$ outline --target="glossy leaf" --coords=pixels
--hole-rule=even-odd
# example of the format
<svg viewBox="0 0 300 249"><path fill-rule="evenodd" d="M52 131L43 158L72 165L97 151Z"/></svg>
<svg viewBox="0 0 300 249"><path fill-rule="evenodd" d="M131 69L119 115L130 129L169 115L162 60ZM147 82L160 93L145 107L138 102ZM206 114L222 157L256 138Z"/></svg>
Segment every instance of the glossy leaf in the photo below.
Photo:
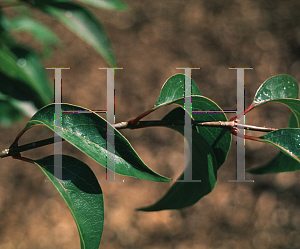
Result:
<svg viewBox="0 0 300 249"><path fill-rule="evenodd" d="M285 129L281 129L271 132L270 132L265 135L260 137L261 141L267 143L271 144L275 146L283 152L293 158L299 162L300 162L300 129L298 128L283 128Z"/></svg>
<svg viewBox="0 0 300 249"><path fill-rule="evenodd" d="M284 153L281 150L280 153L273 159L269 162L267 163L252 169L248 169L247 172L253 174L264 174L273 173L288 172L298 170L300 169L300 163L295 157L290 154ZM281 103L287 106L292 110L292 114L290 118L289 125L287 125L291 128L300 128L300 100L296 99L278 99L269 102L274 102ZM262 140L263 143L266 140Z"/></svg>
<svg viewBox="0 0 300 249"><path fill-rule="evenodd" d="M160 93L159 97L154 107L153 106L154 109L171 104L175 101L181 98L185 97L185 75L183 74L175 74L177 75L172 76L166 81L161 90ZM201 93L199 89L193 80L191 79L192 80L191 87L192 85L192 89L191 91L192 95L201 95Z"/></svg>
<svg viewBox="0 0 300 249"><path fill-rule="evenodd" d="M137 209L141 211L158 211L168 209L179 209L187 207L194 204L204 196L212 191L216 183L217 177L217 163L214 152L204 139L194 127L192 130L192 162L189 162L188 169L192 169L192 180L201 180L201 182L175 182L164 196L156 203L150 206ZM166 115L162 120L184 120L184 110L181 108L176 108ZM184 135L184 126L173 126L171 127L167 127L177 131ZM184 178L184 173L177 179L182 181Z"/></svg>
<svg viewBox="0 0 300 249"><path fill-rule="evenodd" d="M116 62L110 42L104 29L102 25L89 10L77 4L65 1L37 1L35 7L54 17L60 21L68 28L78 36L93 47L111 66L116 66Z"/></svg>
<svg viewBox="0 0 300 249"><path fill-rule="evenodd" d="M103 230L104 218L104 204L102 190L96 177L90 167L81 161L73 157L65 155L62 155L62 179L58 179L54 174L54 155L51 155L39 160L33 161L34 164L38 165L54 186L62 197L66 203L73 216L76 223L80 238L81 245L81 249L98 249L100 244Z"/></svg>
<svg viewBox="0 0 300 249"><path fill-rule="evenodd" d="M201 121L228 121L226 116L223 111L216 103L209 99L203 96L198 96L202 94L199 89L193 80L191 84L192 88L191 95L192 93L192 116L194 120ZM197 129L198 131L212 148L215 153L217 160L218 168L223 164L226 159L231 143L231 135L229 131L225 129L213 127L213 128L206 127L202 127L198 126ZM153 109L157 109L163 106L174 104L180 105L184 109L185 85L185 74L176 74L168 79L163 86L161 90L160 95Z"/></svg>
<svg viewBox="0 0 300 249"><path fill-rule="evenodd" d="M299 170L300 170L300 165L299 161L289 155L287 155L281 151L280 151L275 158L274 158L270 161L260 166L253 168L247 170L247 173L256 174L268 174L272 173L291 172ZM292 113L290 118L288 127L293 128L299 128L297 119L296 118L293 113Z"/></svg>
<svg viewBox="0 0 300 249"><path fill-rule="evenodd" d="M115 172L118 174L154 181L169 181L171 180L156 173L146 166L134 150L128 141L119 131L115 130L115 155L109 151L106 150L106 140L107 138L106 125L112 126L95 113L84 113L81 111L90 111L81 107L67 104L62 104L61 106L62 110L69 111L74 111L74 113L61 113L61 131L60 136L100 164L105 166L107 158L108 157L115 161ZM37 112L27 124L23 132L35 125L44 125L55 132L55 122L54 118L55 110L55 104L50 104ZM113 171L113 168L109 165L108 169Z"/></svg>
<svg viewBox="0 0 300 249"><path fill-rule="evenodd" d="M253 101L248 110L260 105L271 102L276 102L284 104L290 108L293 106L292 111L295 111L296 117L292 112L290 119L288 127L295 128L299 128L299 116L296 104L292 104L289 100L284 100L290 98L298 99L299 95L299 86L297 82L290 76L286 75L278 75L270 78L263 83L257 91ZM248 173L257 174L279 173L282 172L294 171L300 169L300 165L298 161L286 154L280 151L275 158L274 158L269 162L258 167L246 170Z"/></svg>
<svg viewBox="0 0 300 249"><path fill-rule="evenodd" d="M192 96L192 116L194 120L201 121L228 121L226 116L220 107L216 103L209 99L203 96L200 96L201 92L193 80L191 81L192 88L191 92ZM166 105L175 104L179 105L184 109L185 85L185 74L176 74L168 79L163 86L161 90L160 95L153 109L156 109ZM203 136L208 143L213 149L217 157L218 167L222 165L226 158L231 144L231 135L229 131L222 128L216 128L202 127L198 126L197 129L199 133Z"/></svg>
<svg viewBox="0 0 300 249"><path fill-rule="evenodd" d="M261 105L273 100L287 98L298 98L299 91L299 87L297 82L291 76L285 75L278 75L270 78L265 81L259 88L256 93L253 101L252 106L256 106Z"/></svg>
<svg viewBox="0 0 300 249"><path fill-rule="evenodd" d="M211 127L197 126L196 128L198 132L206 141L210 146L214 152L216 157L218 170L225 161L227 157L231 144L231 138L232 140L231 134L229 130L225 128ZM203 96L192 96L192 116L194 120L206 122L217 121L228 121L226 116L221 108L214 102L208 98ZM173 102L175 104L179 104L183 109L184 103L184 97Z"/></svg>
<svg viewBox="0 0 300 249"><path fill-rule="evenodd" d="M109 10L117 10L115 11L122 10L127 10L128 8L127 4L126 4L119 0L78 0L81 2L95 7L104 9Z"/></svg>

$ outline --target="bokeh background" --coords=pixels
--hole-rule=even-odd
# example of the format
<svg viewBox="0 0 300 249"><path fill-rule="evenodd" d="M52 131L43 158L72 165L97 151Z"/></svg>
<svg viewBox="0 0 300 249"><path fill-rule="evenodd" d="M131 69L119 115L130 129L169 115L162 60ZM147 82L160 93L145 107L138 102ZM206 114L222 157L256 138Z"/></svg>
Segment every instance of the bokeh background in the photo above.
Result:
<svg viewBox="0 0 300 249"><path fill-rule="evenodd" d="M104 11L90 8L104 24L111 40L117 58L118 66L125 68L117 71L115 77L116 99L116 122L129 120L154 105L164 82L172 75L184 72L175 67L201 67L201 70L194 70L192 76L204 96L209 97L225 110L236 108L236 71L227 69L231 67L254 67L245 71L245 103L249 106L259 85L270 77L279 74L289 74L300 83L300 1L285 1L232 0L228 1L165 0L138 1L124 0L130 6L130 10L125 12ZM163 196L172 183L158 183L119 176L125 183L101 183L105 204L105 224L100 248L113 249L240 249L293 249L300 248L300 195L299 172L257 176L246 174L246 179L254 179L255 183L228 183L235 178L236 156L235 138L232 145L227 161L218 172L218 181L214 190L193 206L181 210L163 211L150 213L136 212L135 208L151 204ZM0 187L0 249L68 248L79 249L80 244L76 225L64 201L37 167L20 161L5 158L1 160ZM97 68L108 66L102 58L88 45L82 41L58 22L35 11L37 19L50 26L64 42L65 47L55 52L52 58L44 61L45 67L72 67L63 71L63 102L70 103L97 110L106 108L106 72ZM183 137L173 131L163 128L149 128L137 130L121 130L148 166L158 172L175 180L183 171ZM291 112L285 107L277 104L268 104L248 113L246 117L247 124L280 128L286 127ZM271 146L246 140L246 168L258 166L274 157L278 151ZM99 180L105 179L105 169L76 149L64 143L63 153L74 156L88 164L94 171ZM18 133L27 124L25 120L9 128L0 130L0 144L2 149L8 147ZM21 144L52 136L46 129L38 127L27 132L21 140ZM53 147L49 146L22 154L36 159L53 153ZM160 119L173 107L167 107L149 115L148 119ZM23 34L19 39L25 42L32 42L32 38ZM55 71L48 71L49 77L53 82Z"/></svg>

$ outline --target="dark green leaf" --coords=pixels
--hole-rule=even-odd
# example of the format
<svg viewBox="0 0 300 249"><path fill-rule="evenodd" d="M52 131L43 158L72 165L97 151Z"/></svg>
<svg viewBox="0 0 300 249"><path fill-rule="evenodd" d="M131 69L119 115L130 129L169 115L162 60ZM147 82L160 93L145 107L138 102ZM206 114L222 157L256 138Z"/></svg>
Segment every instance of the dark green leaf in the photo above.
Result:
<svg viewBox="0 0 300 249"><path fill-rule="evenodd" d="M292 112L288 126L288 127L293 128L299 128L299 120L300 116L296 113L300 110L296 108L298 104L292 103L286 99L291 98L298 99L299 95L299 86L297 82L290 76L286 75L278 75L270 78L263 83L258 90L250 107L250 109L263 104L271 102L278 102L284 104L290 108L295 114L295 116ZM298 161L294 158L280 151L276 157L267 163L252 169L247 170L248 173L257 174L278 173L283 172L294 171L300 169L300 165Z"/></svg>
<svg viewBox="0 0 300 249"><path fill-rule="evenodd" d="M14 84L23 85L22 88L27 88L27 92L32 91L32 100L34 100L36 106L40 108L45 105L50 103L53 97L53 92L50 86L45 70L41 65L41 63L37 56L34 52L20 46L15 45L11 48L3 44L0 44L0 70L2 74L9 78L14 79L9 83L13 84L8 88L15 87L15 90L18 91L17 85L13 86ZM8 86L6 85L1 87L3 92L7 92L4 88Z"/></svg>
<svg viewBox="0 0 300 249"><path fill-rule="evenodd" d="M193 80L192 81L192 92L192 115L194 120L201 121L228 121L226 116L223 111L216 103L209 99L205 97L201 96L201 92ZM217 160L218 168L223 164L226 159L231 143L231 135L229 131L225 129L221 128L197 127L198 132L202 135L207 142L212 148L215 153ZM160 95L153 109L157 109L163 106L173 104L177 104L184 108L185 88L185 74L176 74L168 79L163 86L161 90Z"/></svg>
<svg viewBox="0 0 300 249"><path fill-rule="evenodd" d="M228 121L226 116L223 111L216 103L209 99L205 97L201 96L201 92L193 80L191 81L192 88L191 92L192 96L192 103L193 119L199 121ZM207 142L212 148L215 153L217 160L218 168L223 164L226 159L231 143L231 135L229 131L225 129L221 128L197 127L198 132L202 135ZM184 108L185 86L185 74L176 74L168 79L163 86L161 90L160 95L153 109L172 104L177 104Z"/></svg>
<svg viewBox="0 0 300 249"><path fill-rule="evenodd" d="M283 152L293 158L299 162L300 162L300 129L298 128L283 128L285 129L281 129L271 132L270 132L265 135L260 137L259 139L263 142L271 144L275 146Z"/></svg>
<svg viewBox="0 0 300 249"><path fill-rule="evenodd" d="M202 136L198 133L195 127L192 131L192 162L190 161L188 165L188 169L192 169L192 180L201 180L201 182L175 182L164 196L157 202L151 206L137 209L141 211L158 211L168 209L179 209L187 207L194 204L204 196L212 191L216 183L217 177L217 162L213 151ZM162 120L184 120L184 111L180 108L176 108L166 115ZM177 131L184 135L184 126L173 126L171 127L167 127ZM178 179L183 181L184 177L183 173Z"/></svg>
<svg viewBox="0 0 300 249"><path fill-rule="evenodd" d="M32 117L37 110L43 106L44 106L44 104L41 100L36 91L28 86L28 85L21 81L17 79L11 78L1 72L0 73L1 82L0 87L0 91L1 99L11 102L16 108L24 112L24 114L28 116L28 117Z"/></svg>
<svg viewBox="0 0 300 249"><path fill-rule="evenodd" d="M281 151L280 151L275 158L274 158L270 161L260 166L253 168L247 170L247 173L256 174L268 174L273 173L288 172L293 171L300 170L300 163L294 158L289 155L287 155ZM297 122L297 120L294 114L292 112L289 122L288 127L293 128L299 128Z"/></svg>
<svg viewBox="0 0 300 249"><path fill-rule="evenodd" d="M285 75L278 75L272 77L268 79L261 85L257 91L253 101L252 106L256 106L261 105L273 100L285 98L298 98L299 91L299 87L297 82L291 76Z"/></svg>
<svg viewBox="0 0 300 249"><path fill-rule="evenodd" d="M231 138L232 140L231 134L229 130L225 128L211 127L197 126L197 131L206 141L211 147L215 154L217 160L218 170L225 161L227 157L231 144ZM205 122L218 121L228 121L226 116L221 108L214 102L208 98L203 96L192 96L192 114L193 120L201 121ZM179 104L183 109L184 103L184 97L173 102L175 104Z"/></svg>
<svg viewBox="0 0 300 249"><path fill-rule="evenodd" d="M90 11L83 7L77 4L66 1L45 1L41 2L37 2L35 6L37 8L54 17L60 21L73 32L82 39L89 44L112 66L116 66L116 62L110 42L102 25Z"/></svg>
<svg viewBox="0 0 300 249"><path fill-rule="evenodd" d="M156 109L160 107L168 105L181 98L185 97L185 75L183 74L176 74L168 79L163 86L161 90L160 95L157 101L157 102L153 108ZM192 84L192 89L191 91L192 95L201 95L201 93L199 89L193 80L191 79L192 81L191 86Z"/></svg>
<svg viewBox="0 0 300 249"><path fill-rule="evenodd" d="M81 249L98 249L100 244L103 230L104 218L104 204L102 190L96 177L88 165L77 159L66 155L62 155L62 179L58 179L54 174L54 155L51 155L39 160L34 161L34 164L38 165L43 172L53 184L66 203L73 216L77 226L80 238L81 245Z"/></svg>
<svg viewBox="0 0 300 249"><path fill-rule="evenodd" d="M118 130L114 130L115 134L115 155L109 151L106 150L106 140L107 136L106 125L111 126L106 120L94 113L83 113L79 111L90 111L81 107L67 104L62 104L61 106L62 110L78 112L76 113L62 113L61 119L62 129L62 133L60 135L67 141L103 166L106 165L107 156L113 160L115 164L115 172L118 174L154 181L169 181L171 180L156 173L146 166L134 150L128 141ZM39 110L30 120L23 131L24 132L31 127L37 125L44 125L55 132L55 122L54 118L55 110L55 104L51 104ZM109 170L113 170L113 168L108 168Z"/></svg>
<svg viewBox="0 0 300 249"><path fill-rule="evenodd" d="M14 123L18 121L23 117L22 112L13 105L9 100L3 99L2 98L1 94L0 97L0 125L5 127L7 128Z"/></svg>
<svg viewBox="0 0 300 249"><path fill-rule="evenodd" d="M247 172L253 174L264 174L273 173L288 172L298 170L300 169L300 163L292 154L288 153L284 153L283 154L282 149L279 154L273 159L269 162L267 163L252 169L248 169ZM300 119L300 100L296 99L277 99L268 102L274 102L281 103L289 107L292 111L292 112L289 123L289 127L292 128L298 128L300 127L299 123ZM262 142L267 142L264 140L262 140ZM299 146L296 144L294 144L294 146Z"/></svg>

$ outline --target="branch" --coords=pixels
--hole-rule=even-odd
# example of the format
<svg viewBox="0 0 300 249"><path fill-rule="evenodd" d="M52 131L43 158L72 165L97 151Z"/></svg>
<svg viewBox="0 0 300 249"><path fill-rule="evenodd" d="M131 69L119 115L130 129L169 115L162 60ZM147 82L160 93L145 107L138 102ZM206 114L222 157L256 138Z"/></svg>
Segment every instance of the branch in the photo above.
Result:
<svg viewBox="0 0 300 249"><path fill-rule="evenodd" d="M5 157L19 155L20 152L22 152L36 148L48 145L54 143L54 137L52 137L50 138L23 145L19 146L16 145L12 146L8 149L6 149L0 152L0 158L4 158ZM61 140L64 141L64 139Z"/></svg>
<svg viewBox="0 0 300 249"><path fill-rule="evenodd" d="M221 121L211 122L193 121L192 119L192 125L194 126L215 127L219 128L238 129L254 130L255 131L268 132L278 130L273 128L260 127L256 126L241 124L235 121ZM183 120L174 121L162 120L155 120L151 121L140 121L133 125L130 121L118 123L114 125L115 129L136 129L148 127L166 126L185 125L185 121ZM32 149L48 145L54 143L54 137L42 140L20 146L16 145L12 146L8 149L3 150L0 154L0 158L12 156L20 156L20 152L23 152ZM64 141L64 139L61 140Z"/></svg>
<svg viewBox="0 0 300 249"><path fill-rule="evenodd" d="M228 128L236 128L250 130L265 132L268 132L278 130L275 128L260 127L256 126L243 124L239 124L238 122L234 121L220 121L210 122L192 121L192 125L195 126L216 127L223 128L227 127ZM151 121L139 121L138 123L134 124L133 125L130 121L128 122L123 122L115 124L114 128L119 129L135 129L148 127L163 126L185 125L185 121L178 121L158 120L155 120Z"/></svg>

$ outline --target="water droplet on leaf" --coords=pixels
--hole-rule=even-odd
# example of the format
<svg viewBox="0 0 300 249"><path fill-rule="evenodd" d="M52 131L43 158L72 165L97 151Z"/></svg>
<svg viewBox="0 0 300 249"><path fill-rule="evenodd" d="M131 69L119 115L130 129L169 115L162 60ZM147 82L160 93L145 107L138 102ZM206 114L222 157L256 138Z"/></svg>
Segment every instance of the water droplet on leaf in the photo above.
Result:
<svg viewBox="0 0 300 249"><path fill-rule="evenodd" d="M26 66L26 59L22 58L20 58L19 60L18 58L17 65L22 68Z"/></svg>

